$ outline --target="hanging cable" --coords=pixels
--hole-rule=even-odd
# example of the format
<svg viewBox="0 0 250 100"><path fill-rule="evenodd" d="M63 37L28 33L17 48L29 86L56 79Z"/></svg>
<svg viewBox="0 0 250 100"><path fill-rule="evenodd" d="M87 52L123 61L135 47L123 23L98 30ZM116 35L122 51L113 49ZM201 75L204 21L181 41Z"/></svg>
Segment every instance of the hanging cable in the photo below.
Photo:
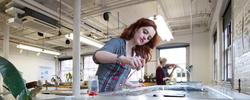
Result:
<svg viewBox="0 0 250 100"><path fill-rule="evenodd" d="M191 40L191 44L195 43L194 42L193 43L194 39L193 27L192 23L193 25L192 18L192 0L190 0L190 25L191 33L192 37L191 35L192 39ZM192 60L191 64L193 62L193 58L191 56L191 62ZM192 51L192 48L191 49Z"/></svg>
<svg viewBox="0 0 250 100"><path fill-rule="evenodd" d="M59 16L58 20L59 18L58 25L59 29L58 34L58 36L62 35L61 30L61 0L59 2Z"/></svg>
<svg viewBox="0 0 250 100"><path fill-rule="evenodd" d="M192 0L190 0L190 27L192 35L192 39L193 37L193 32L192 19Z"/></svg>

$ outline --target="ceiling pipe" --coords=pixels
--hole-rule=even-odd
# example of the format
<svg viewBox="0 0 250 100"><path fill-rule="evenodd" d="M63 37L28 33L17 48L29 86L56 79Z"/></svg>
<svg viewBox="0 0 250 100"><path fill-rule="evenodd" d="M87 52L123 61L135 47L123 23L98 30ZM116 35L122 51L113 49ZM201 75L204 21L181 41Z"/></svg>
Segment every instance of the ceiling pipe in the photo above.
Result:
<svg viewBox="0 0 250 100"><path fill-rule="evenodd" d="M17 36L10 34L10 38L13 39L19 40L19 41L31 43L41 45L43 45L42 41L38 41L30 38ZM60 44L51 42L45 42L50 45L55 45L64 47L65 45Z"/></svg>
<svg viewBox="0 0 250 100"><path fill-rule="evenodd" d="M184 21L188 20L188 17L189 19L191 15L187 15L189 16L184 16L172 18L168 18L168 22L182 21ZM210 15L210 13L200 13L198 14L193 14L192 17L194 19L207 17L208 19Z"/></svg>
<svg viewBox="0 0 250 100"><path fill-rule="evenodd" d="M42 42L40 45L40 43L38 44L35 40L31 40L29 37L28 39L26 38L27 39L19 37L11 35L10 36L10 41L11 41L18 44L24 44L37 47L46 49L51 50L56 50L52 48L51 48L47 46L48 47L41 46Z"/></svg>
<svg viewBox="0 0 250 100"><path fill-rule="evenodd" d="M171 23L169 24L172 28L180 26L187 26L185 25L191 26L190 23L190 21L186 22L180 23ZM207 23L206 23L201 20L199 20L192 23L194 26L194 24L197 25L202 25L203 24L207 26ZM191 28L190 27L190 29L191 29Z"/></svg>
<svg viewBox="0 0 250 100"><path fill-rule="evenodd" d="M17 40L11 37L9 42L12 43L19 45L19 44L28 45L34 47L42 48L45 49L54 51L58 51L58 50L45 47L42 47L38 45L33 44L35 43L24 42L20 42L20 40ZM3 40L1 35L0 38L1 42ZM0 49L3 49L1 47L0 45Z"/></svg>
<svg viewBox="0 0 250 100"><path fill-rule="evenodd" d="M57 2L61 2L61 4L70 9L73 9L73 7L72 7L68 4L66 3L62 0L57 0Z"/></svg>
<svg viewBox="0 0 250 100"><path fill-rule="evenodd" d="M109 11L120 8L128 6L130 6L138 4L144 3L148 1L156 1L154 0L133 0L131 1L123 2L119 4L113 5L109 5L111 6L107 5L107 7L104 11L104 9L100 7L95 8L91 8L91 10L87 11L89 10L82 10L83 14L82 12L82 17L86 17L101 13L105 11ZM120 0L123 1L125 0Z"/></svg>
<svg viewBox="0 0 250 100"><path fill-rule="evenodd" d="M191 28L185 28L187 29L177 30L173 31L173 32L177 37L177 35L186 34L191 34L192 32L190 29ZM196 30L193 31L193 34L203 33L208 32L208 28L206 27L201 28L197 28L194 27L192 28Z"/></svg>

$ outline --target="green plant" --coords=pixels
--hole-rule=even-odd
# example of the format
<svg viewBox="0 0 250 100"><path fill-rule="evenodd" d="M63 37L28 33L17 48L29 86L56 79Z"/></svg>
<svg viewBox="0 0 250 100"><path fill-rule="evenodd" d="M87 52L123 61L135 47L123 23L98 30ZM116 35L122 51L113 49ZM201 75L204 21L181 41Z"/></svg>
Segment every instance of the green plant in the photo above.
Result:
<svg viewBox="0 0 250 100"><path fill-rule="evenodd" d="M19 100L32 100L32 96L29 90L27 89L24 81L20 74L14 65L10 62L4 58L0 56L0 72L3 78L3 81L7 88L13 96Z"/></svg>
<svg viewBox="0 0 250 100"><path fill-rule="evenodd" d="M72 78L73 78L71 73L70 72L66 74L66 76L67 82L71 83L72 82Z"/></svg>

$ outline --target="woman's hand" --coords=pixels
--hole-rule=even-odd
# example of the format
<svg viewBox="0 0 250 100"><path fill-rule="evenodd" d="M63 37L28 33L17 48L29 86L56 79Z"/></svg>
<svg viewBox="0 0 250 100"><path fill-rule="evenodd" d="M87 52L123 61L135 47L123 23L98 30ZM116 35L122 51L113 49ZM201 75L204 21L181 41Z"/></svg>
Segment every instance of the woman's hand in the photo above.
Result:
<svg viewBox="0 0 250 100"><path fill-rule="evenodd" d="M172 78L168 77L165 77L164 76L163 81L170 79Z"/></svg>
<svg viewBox="0 0 250 100"><path fill-rule="evenodd" d="M125 84L128 88L132 88L143 87L145 85L142 83L132 83L128 81L128 82L125 83Z"/></svg>
<svg viewBox="0 0 250 100"><path fill-rule="evenodd" d="M128 57L122 56L120 57L121 63L125 64L129 64L132 68L133 69L140 70L145 64L145 59L144 59L140 57L135 56L133 57Z"/></svg>

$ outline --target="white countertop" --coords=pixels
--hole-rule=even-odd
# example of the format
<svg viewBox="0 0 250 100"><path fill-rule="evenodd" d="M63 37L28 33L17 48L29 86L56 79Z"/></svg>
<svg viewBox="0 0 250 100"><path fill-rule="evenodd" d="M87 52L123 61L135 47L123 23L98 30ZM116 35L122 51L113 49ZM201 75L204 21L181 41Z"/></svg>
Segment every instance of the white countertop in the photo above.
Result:
<svg viewBox="0 0 250 100"><path fill-rule="evenodd" d="M238 100L239 99L249 100L250 99L250 95L243 94L238 92L234 90L228 89L223 88L219 86L212 86L206 85L205 84L204 89L211 92L211 91L214 93L199 92L192 92L182 91L178 91L179 93L184 92L185 92L185 97L165 97L161 94L167 94L176 93L171 90L162 90L152 91L154 92L146 91L145 93L145 90L150 88L154 88L169 87L167 86L157 86L145 87L133 89L124 89L126 90L115 92L117 93L121 93L117 95L116 94L106 95L101 94L97 96L93 97L89 97L86 93L86 88L85 90L81 90L81 96L79 97L67 96L63 96L64 94L68 95L72 94L72 91L68 90L64 90L50 91L51 92L46 91L50 94L38 94L35 100L139 100L161 100L165 99L172 100L201 100L199 99L206 100L211 100L218 99L223 100L234 99ZM137 91L142 93L143 94L138 94Z"/></svg>

